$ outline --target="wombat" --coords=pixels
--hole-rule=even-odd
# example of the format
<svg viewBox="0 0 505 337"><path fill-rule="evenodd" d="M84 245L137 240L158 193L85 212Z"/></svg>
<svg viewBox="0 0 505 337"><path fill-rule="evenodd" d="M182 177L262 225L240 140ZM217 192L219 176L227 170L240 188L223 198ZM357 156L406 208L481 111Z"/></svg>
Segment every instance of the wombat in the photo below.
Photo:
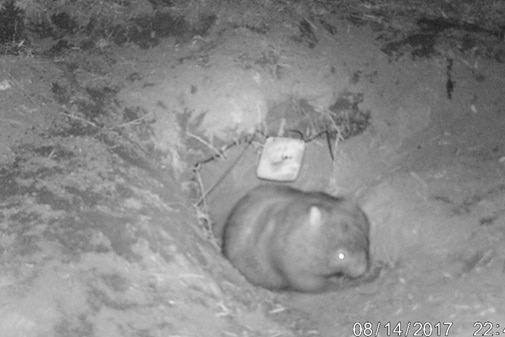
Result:
<svg viewBox="0 0 505 337"><path fill-rule="evenodd" d="M304 292L321 292L338 289L351 284L357 279L366 275L370 268L369 251L369 224L365 215L356 204L343 198L334 197L322 192L304 192L284 185L260 185L249 192L234 206L226 221L222 241L223 255L252 283L270 290L288 290Z"/></svg>

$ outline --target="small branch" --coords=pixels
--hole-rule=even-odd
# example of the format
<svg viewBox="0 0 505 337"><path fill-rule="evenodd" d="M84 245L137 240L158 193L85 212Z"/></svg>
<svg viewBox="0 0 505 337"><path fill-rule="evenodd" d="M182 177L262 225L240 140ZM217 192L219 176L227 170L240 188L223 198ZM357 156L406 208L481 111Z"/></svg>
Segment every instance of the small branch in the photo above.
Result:
<svg viewBox="0 0 505 337"><path fill-rule="evenodd" d="M143 116L125 123L115 126L109 128L109 130L112 130L118 128L122 128L130 125L139 124L142 120L147 119L147 117L151 116L151 113L149 113Z"/></svg>
<svg viewBox="0 0 505 337"><path fill-rule="evenodd" d="M214 146L200 137L190 132L187 132L187 135L190 137L195 139L205 145L213 151L220 157L224 154L220 151Z"/></svg>
<svg viewBox="0 0 505 337"><path fill-rule="evenodd" d="M67 113L58 112L62 115L71 119L77 120L85 123L98 129L101 128L95 124L94 123L87 120L83 118L71 115L69 111L65 109L65 112Z"/></svg>

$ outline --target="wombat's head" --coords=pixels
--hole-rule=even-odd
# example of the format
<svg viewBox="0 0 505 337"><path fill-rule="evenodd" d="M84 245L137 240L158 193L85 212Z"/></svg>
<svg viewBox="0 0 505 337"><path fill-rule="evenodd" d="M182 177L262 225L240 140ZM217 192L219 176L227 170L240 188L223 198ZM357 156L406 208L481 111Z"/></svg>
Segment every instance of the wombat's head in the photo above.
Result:
<svg viewBox="0 0 505 337"><path fill-rule="evenodd" d="M320 245L320 253L325 261L325 275L344 276L351 278L357 278L365 274L368 270L370 265L369 254L369 226L367 218L361 210L356 206L343 205L346 207L333 207L330 209L314 206L310 208L309 215L309 224L313 234L319 237Z"/></svg>
<svg viewBox="0 0 505 337"><path fill-rule="evenodd" d="M333 275L338 276L345 276L351 278L357 278L364 275L368 271L369 267L369 260L368 253L364 251L352 251L345 248L338 249L329 256L329 264L334 270Z"/></svg>

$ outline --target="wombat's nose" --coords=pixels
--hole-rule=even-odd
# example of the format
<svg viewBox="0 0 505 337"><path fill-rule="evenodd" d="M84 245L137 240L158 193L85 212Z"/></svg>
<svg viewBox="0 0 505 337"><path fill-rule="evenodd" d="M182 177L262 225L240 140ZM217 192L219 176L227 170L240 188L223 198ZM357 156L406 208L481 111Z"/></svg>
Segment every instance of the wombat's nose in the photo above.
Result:
<svg viewBox="0 0 505 337"><path fill-rule="evenodd" d="M368 271L369 265L367 257L364 253L363 255L358 256L354 261L348 265L347 271L347 275L352 278L356 278L361 276L365 274Z"/></svg>

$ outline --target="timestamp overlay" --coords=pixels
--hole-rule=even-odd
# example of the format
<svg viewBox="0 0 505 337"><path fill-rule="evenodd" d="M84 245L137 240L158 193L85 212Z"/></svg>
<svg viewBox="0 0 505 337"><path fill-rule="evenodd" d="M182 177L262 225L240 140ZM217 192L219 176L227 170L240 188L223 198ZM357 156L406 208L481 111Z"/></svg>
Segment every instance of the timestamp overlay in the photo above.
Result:
<svg viewBox="0 0 505 337"><path fill-rule="evenodd" d="M378 321L376 322L366 321L364 322L354 322L352 330L353 336L358 337L370 337L372 336L377 337L381 336L416 337L427 336L425 337L436 336L450 336L450 332L454 322L441 322L443 321L435 322L410 321L400 322L384 322Z"/></svg>
<svg viewBox="0 0 505 337"><path fill-rule="evenodd" d="M472 336L479 336L483 337L492 336L505 336L505 322L500 322L502 323L491 321L474 321L473 326L474 330Z"/></svg>

